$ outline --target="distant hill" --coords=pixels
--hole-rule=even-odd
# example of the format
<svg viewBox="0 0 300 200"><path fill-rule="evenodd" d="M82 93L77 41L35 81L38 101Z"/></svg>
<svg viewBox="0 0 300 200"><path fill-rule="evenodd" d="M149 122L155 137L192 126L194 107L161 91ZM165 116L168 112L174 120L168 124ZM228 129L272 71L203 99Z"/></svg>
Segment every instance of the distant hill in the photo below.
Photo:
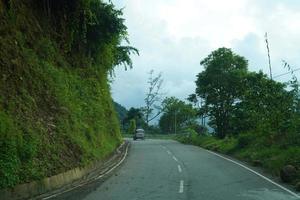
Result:
<svg viewBox="0 0 300 200"><path fill-rule="evenodd" d="M113 100L113 104L117 113L118 117L121 123L123 120L126 116L128 111L125 107L118 103L114 101Z"/></svg>

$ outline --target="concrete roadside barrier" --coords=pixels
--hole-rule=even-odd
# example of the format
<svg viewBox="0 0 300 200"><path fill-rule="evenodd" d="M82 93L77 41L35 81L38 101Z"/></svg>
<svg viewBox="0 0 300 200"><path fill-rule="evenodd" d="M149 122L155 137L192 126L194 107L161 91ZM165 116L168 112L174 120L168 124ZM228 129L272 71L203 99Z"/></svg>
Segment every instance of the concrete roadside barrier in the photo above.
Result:
<svg viewBox="0 0 300 200"><path fill-rule="evenodd" d="M30 183L21 184L16 186L12 188L0 190L0 200L11 200L34 199L48 199L66 191L69 191L92 181L99 179L103 175L120 165L123 160L125 159L129 145L129 143L125 141L112 153L103 160L93 163L85 167L81 168L76 168L54 176L45 178L39 181L35 181Z"/></svg>

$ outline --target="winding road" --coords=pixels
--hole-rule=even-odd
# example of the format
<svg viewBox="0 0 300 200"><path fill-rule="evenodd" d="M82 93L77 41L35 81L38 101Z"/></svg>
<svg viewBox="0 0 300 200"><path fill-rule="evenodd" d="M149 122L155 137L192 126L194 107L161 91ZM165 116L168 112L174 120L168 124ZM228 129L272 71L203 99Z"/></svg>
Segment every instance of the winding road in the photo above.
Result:
<svg viewBox="0 0 300 200"><path fill-rule="evenodd" d="M154 140L148 139L144 141L131 141L131 146L127 157L123 164L115 170L107 177L96 182L56 197L56 199L93 200L245 200L295 200L300 198L297 194L255 171L241 163L222 156L191 145L184 145L171 140Z"/></svg>

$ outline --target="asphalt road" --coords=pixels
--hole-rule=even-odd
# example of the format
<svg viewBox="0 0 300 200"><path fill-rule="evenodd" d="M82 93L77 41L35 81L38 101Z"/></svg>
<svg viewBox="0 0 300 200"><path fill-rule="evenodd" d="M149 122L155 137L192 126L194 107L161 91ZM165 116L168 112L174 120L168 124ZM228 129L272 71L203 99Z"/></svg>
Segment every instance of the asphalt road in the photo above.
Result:
<svg viewBox="0 0 300 200"><path fill-rule="evenodd" d="M95 183L84 186L79 189L70 192L59 196L55 199L94 200L239 200L243 199L248 200L292 200L299 199L293 192L280 187L275 183L256 174L245 167L195 146L181 144L177 142L169 140L148 140L142 141L132 141L128 156L124 163L108 177Z"/></svg>

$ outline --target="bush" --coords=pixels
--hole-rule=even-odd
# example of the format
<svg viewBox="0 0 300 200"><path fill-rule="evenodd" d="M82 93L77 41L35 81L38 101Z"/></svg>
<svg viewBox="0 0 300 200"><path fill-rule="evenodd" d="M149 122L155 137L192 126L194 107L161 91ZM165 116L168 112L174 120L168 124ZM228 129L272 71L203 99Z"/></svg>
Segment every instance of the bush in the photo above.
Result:
<svg viewBox="0 0 300 200"><path fill-rule="evenodd" d="M249 146L255 139L255 135L252 133L246 133L238 135L237 139L238 141L237 148L241 149Z"/></svg>
<svg viewBox="0 0 300 200"><path fill-rule="evenodd" d="M234 153L237 149L238 145L238 139L237 139L233 137L226 137L225 139L220 141L220 150L222 153L226 153L230 154Z"/></svg>
<svg viewBox="0 0 300 200"><path fill-rule="evenodd" d="M195 123L191 125L190 124L189 128L194 130L198 135L206 135L208 133L208 129L204 126L200 125L196 123Z"/></svg>
<svg viewBox="0 0 300 200"><path fill-rule="evenodd" d="M184 135L179 135L176 139L181 142L187 144L191 144L205 148L210 150L217 151L224 153L232 153L235 151L237 144L237 139L236 139L232 137L227 137L223 140L217 138L213 136L204 135L200 135L195 131L192 129L188 129Z"/></svg>
<svg viewBox="0 0 300 200"><path fill-rule="evenodd" d="M0 188L3 188L5 186L12 186L20 180L18 174L20 170L21 164L18 154L22 152L21 143L20 133L16 128L15 130L15 125L13 121L9 115L0 110Z"/></svg>

